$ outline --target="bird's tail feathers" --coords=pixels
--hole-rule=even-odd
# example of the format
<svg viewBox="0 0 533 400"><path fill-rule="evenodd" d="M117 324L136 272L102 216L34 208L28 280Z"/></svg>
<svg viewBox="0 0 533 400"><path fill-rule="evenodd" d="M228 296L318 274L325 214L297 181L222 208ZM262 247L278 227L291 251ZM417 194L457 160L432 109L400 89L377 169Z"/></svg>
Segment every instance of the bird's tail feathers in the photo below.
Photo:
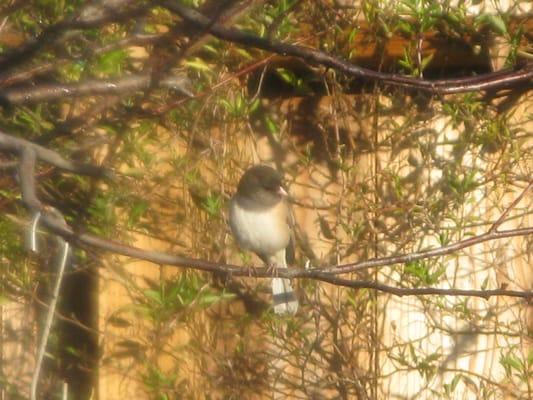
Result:
<svg viewBox="0 0 533 400"><path fill-rule="evenodd" d="M297 299L291 284L291 280L284 278L273 278L272 281L273 305L275 314L295 314L298 308L298 299Z"/></svg>

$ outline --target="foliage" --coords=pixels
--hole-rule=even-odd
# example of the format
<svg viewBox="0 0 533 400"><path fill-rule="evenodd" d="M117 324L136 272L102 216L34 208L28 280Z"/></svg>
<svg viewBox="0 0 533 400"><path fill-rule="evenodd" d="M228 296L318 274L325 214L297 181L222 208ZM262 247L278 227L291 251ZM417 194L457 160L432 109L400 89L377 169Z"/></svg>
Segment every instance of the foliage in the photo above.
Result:
<svg viewBox="0 0 533 400"><path fill-rule="evenodd" d="M480 194L490 200L523 184L532 173L531 133L513 112L513 92L509 97L510 107L478 92L447 96L433 96L349 80L346 76L309 63L206 37L163 7L152 7L144 14L85 29L74 29L41 44L28 60L0 76L0 88L24 90L44 84L81 84L94 79L114 85L122 79L150 72L151 87L114 94L54 97L49 100L8 105L0 108L0 129L47 147L70 159L101 165L117 173L111 182L62 172L43 163L36 174L41 201L60 209L73 229L152 250L169 251L189 257L246 265L259 264L248 252L240 252L228 235L225 209L239 177L252 160L265 159L283 167L303 226L318 231L314 237L297 230L297 265L316 267L448 245L489 227L495 213L479 213ZM502 385L524 396L531 395L532 358L513 339L528 337L522 321L504 321L471 298L417 297L414 301L429 326L427 337L404 337L399 333L410 313L386 317L390 297L372 291L340 289L313 281L298 281L301 310L295 318L277 316L271 312L268 282L139 263L86 248L78 248L69 274L83 283L62 293L62 323L54 325L43 396L56 399L62 379L68 379L73 398L90 398L99 370L132 376L143 399L270 397L273 368L285 371L283 387L306 398L381 398L381 383L398 373L413 372L433 396L452 398L467 387L488 399L502 397ZM451 76L438 51L428 50L429 38L438 37L470 49L473 58L486 51L487 37L505 40L511 47L506 63L515 66L529 38L510 13L470 15L462 2L456 7L449 1L404 0L396 2L365 0L360 7L342 6L346 2L279 0L252 7L227 25L269 39L318 48L345 59L369 64L383 72L443 78ZM48 258L28 255L21 240L27 227L15 169L2 170L0 180L0 306L13 302L33 306L36 316L49 300L49 284L55 276ZM2 37L8 33L26 42L46 31L46 27L78 14L88 5L78 0L12 1L0 6L7 23L0 28L1 55L8 55L20 46ZM502 348L498 362L506 375L502 382L450 365L450 348L428 348L429 336L440 333L463 338L463 326L514 344ZM358 277L408 287L452 287L465 276L460 261L466 254L411 262L359 273ZM180 71L192 85L193 97L157 84L157 80ZM1 367L0 384L9 396L21 390ZM388 59L385 50L392 37L405 44L398 58ZM491 264L478 261L487 278L475 283L484 289L494 283ZM216 15L218 2L181 1ZM365 57L362 44L372 42L376 59ZM42 235L43 245L53 249L53 237ZM101 315L90 307L100 295ZM466 67L460 71L473 75L485 71ZM438 388L433 384L438 373L445 377ZM112 293L105 302L97 287ZM91 343L100 345L98 354L91 354ZM287 361L286 371L275 363L281 359ZM1 153L0 163L13 160ZM529 212L524 206L516 218ZM444 324L452 318L456 326Z"/></svg>

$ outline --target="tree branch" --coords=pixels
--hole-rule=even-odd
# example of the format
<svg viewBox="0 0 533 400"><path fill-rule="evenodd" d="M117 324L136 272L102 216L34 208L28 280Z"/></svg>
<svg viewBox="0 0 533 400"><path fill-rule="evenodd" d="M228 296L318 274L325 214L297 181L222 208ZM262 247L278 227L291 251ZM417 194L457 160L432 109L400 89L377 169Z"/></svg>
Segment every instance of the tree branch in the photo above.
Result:
<svg viewBox="0 0 533 400"><path fill-rule="evenodd" d="M357 272L368 269L373 268L402 263L412 262L419 260L452 254L462 249L488 241L506 238L516 236L523 236L533 234L533 227L529 228L524 228L499 231L492 231L465 239L458 242L437 248L400 255L380 258L354 263L349 263L333 267L319 268L312 270L326 273L334 275Z"/></svg>
<svg viewBox="0 0 533 400"><path fill-rule="evenodd" d="M475 77L468 77L456 79L428 80L395 74L382 73L357 66L345 60L314 49L270 40L242 31L224 27L219 24L212 24L209 19L195 10L184 6L178 2L167 0L161 0L160 4L178 15L191 24L202 30L207 29L214 37L248 47L256 48L286 56L292 56L300 58L310 63L334 69L356 78L377 81L402 87L421 90L429 93L448 94L480 90L501 89L521 83L529 86L533 77L533 63L529 63L520 69L486 74Z"/></svg>
<svg viewBox="0 0 533 400"><path fill-rule="evenodd" d="M17 138L0 131L0 149L22 156L23 151L30 149L35 152L36 157L40 160L63 170L88 176L99 177L112 178L113 176L112 172L104 168L89 164L81 163L65 159L57 153L51 150L33 143L21 138ZM34 188L34 182L30 185Z"/></svg>
<svg viewBox="0 0 533 400"><path fill-rule="evenodd" d="M373 281L362 280L349 280L333 276L318 274L316 279L339 286L348 287L354 289L372 289L402 297L403 296L437 295L454 296L459 296L478 297L486 299L495 296L503 296L529 299L533 299L533 291L525 291L501 289L483 290L472 290L449 288L451 289L426 287L422 288L410 288L396 287Z"/></svg>
<svg viewBox="0 0 533 400"><path fill-rule="evenodd" d="M0 99L9 104L21 104L34 103L64 98L97 95L119 95L140 90L144 90L150 88L152 84L152 78L148 73L143 75L131 75L115 80L85 80L79 83L61 84L44 84L28 87L20 87L7 89L0 92ZM168 76L158 80L159 86L177 90L188 96L193 96L191 89L190 81L183 75L176 76Z"/></svg>
<svg viewBox="0 0 533 400"><path fill-rule="evenodd" d="M533 181L531 181L528 185L522 192L520 195L516 197L513 201L505 210L500 216L496 222L491 226L488 232L489 233L491 233L497 231L498 227L505 221L505 219L509 213L521 200L526 194L533 186Z"/></svg>
<svg viewBox="0 0 533 400"><path fill-rule="evenodd" d="M440 256L453 253L461 249L488 241L517 236L533 235L533 227L499 231L493 228L486 233L446 246L414 253L374 259L361 262L330 267L310 269L285 269L279 268L274 271L270 268L258 268L219 263L156 251L145 250L93 235L75 231L55 215L51 208L42 204L36 194L34 168L36 159L41 158L42 150L39 146L23 140L13 138L0 131L0 149L16 152L20 158L19 172L23 204L33 213L41 212L41 223L53 233L73 244L89 246L121 255L149 261L155 263L195 269L210 272L223 273L234 276L266 278L276 276L288 278L307 278L356 289L367 288L399 296L422 295L475 296L485 298L493 296L508 296L529 299L533 298L533 291L521 291L501 289L489 290L472 290L429 288L400 288L373 281L344 279L338 275L362 270ZM518 202L514 201L506 211L515 206ZM528 191L529 185L524 192Z"/></svg>

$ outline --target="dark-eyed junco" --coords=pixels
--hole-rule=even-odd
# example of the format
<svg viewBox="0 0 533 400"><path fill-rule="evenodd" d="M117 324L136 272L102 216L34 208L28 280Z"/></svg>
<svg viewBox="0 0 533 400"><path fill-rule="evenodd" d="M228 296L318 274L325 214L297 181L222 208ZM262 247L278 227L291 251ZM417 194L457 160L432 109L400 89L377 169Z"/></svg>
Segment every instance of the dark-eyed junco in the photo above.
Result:
<svg viewBox="0 0 533 400"><path fill-rule="evenodd" d="M287 201L287 193L283 188L281 175L273 168L263 165L256 165L247 170L240 179L236 193L231 199L229 209L229 220L231 229L239 245L244 249L253 251L269 266L287 268L286 249L291 243L292 216ZM278 314L291 313L296 313L298 305L290 280L282 278L272 278L272 288L274 312Z"/></svg>

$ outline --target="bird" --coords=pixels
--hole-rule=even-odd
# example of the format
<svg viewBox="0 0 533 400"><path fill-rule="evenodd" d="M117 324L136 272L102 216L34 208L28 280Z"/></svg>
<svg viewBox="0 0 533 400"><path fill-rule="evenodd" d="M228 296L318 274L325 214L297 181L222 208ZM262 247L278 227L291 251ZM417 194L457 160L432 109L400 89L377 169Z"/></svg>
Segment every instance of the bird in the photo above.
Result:
<svg viewBox="0 0 533 400"><path fill-rule="evenodd" d="M292 251L293 241L292 237L293 217L288 201L288 194L282 184L282 175L274 169L266 165L259 164L253 166L246 170L239 181L236 192L229 202L229 224L232 232L238 244L242 249L254 252L268 267L277 268L287 268L287 253ZM298 302L289 279L274 277L272 281L273 309L276 314L296 314L298 307Z"/></svg>

